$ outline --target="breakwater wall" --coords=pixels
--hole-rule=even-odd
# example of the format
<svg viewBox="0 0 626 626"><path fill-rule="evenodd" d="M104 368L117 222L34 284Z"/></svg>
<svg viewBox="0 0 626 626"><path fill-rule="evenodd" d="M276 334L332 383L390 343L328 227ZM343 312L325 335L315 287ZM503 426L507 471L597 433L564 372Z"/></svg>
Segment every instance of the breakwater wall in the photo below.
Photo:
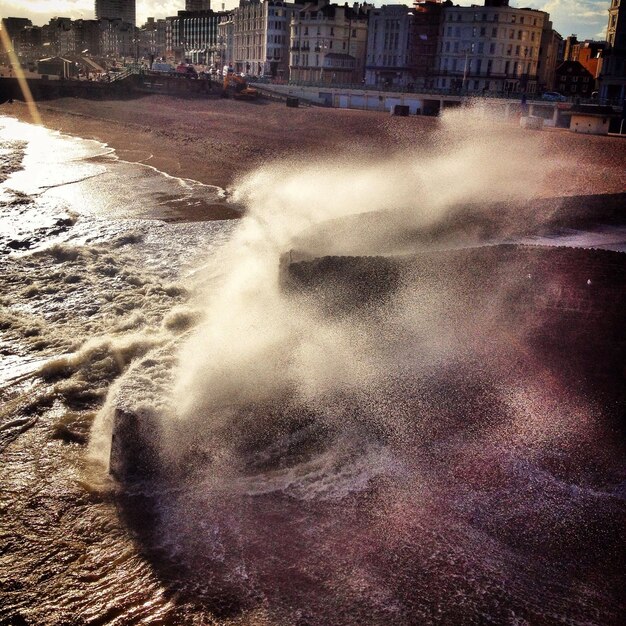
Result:
<svg viewBox="0 0 626 626"><path fill-rule="evenodd" d="M221 91L221 84L205 80L195 80L174 76L132 75L122 80L111 82L103 82L79 80L54 80L39 78L26 80L35 102L67 97L73 97L100 100L133 98L146 93L156 93L186 97L199 97L218 96ZM24 100L23 94L17 78L0 78L0 103L4 103L10 99Z"/></svg>

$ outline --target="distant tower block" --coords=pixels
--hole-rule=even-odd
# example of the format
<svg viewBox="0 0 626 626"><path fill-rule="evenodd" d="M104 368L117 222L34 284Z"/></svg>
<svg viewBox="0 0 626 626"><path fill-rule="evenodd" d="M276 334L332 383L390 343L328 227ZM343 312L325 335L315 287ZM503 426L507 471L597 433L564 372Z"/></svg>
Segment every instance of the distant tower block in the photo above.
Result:
<svg viewBox="0 0 626 626"><path fill-rule="evenodd" d="M100 19L104 18L111 19L120 19L124 22L136 25L136 0L95 0L95 13L96 19Z"/></svg>
<svg viewBox="0 0 626 626"><path fill-rule="evenodd" d="M210 10L210 0L185 0L185 11L199 11Z"/></svg>

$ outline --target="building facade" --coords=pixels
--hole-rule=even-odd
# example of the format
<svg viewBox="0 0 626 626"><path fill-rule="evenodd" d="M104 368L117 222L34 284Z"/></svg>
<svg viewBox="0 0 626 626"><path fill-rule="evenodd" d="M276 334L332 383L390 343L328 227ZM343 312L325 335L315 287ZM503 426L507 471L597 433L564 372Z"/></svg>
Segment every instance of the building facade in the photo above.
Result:
<svg viewBox="0 0 626 626"><path fill-rule="evenodd" d="M365 85L385 88L405 88L412 83L414 74L412 63L413 58L411 52L413 40L413 12L405 5L384 5L380 8L369 11L365 76Z"/></svg>
<svg viewBox="0 0 626 626"><path fill-rule="evenodd" d="M290 25L295 5L291 3L268 0L241 0L238 8L230 12L230 20L225 22L222 28L222 42L226 51L225 58L228 64L237 72L257 76L267 76L287 80L289 65L289 41Z"/></svg>
<svg viewBox="0 0 626 626"><path fill-rule="evenodd" d="M91 56L99 56L101 49L101 26L99 20L84 20L81 19L73 21L72 26L74 34L75 53L89 54Z"/></svg>
<svg viewBox="0 0 626 626"><path fill-rule="evenodd" d="M141 55L145 57L160 58L166 55L166 19L156 19L153 17L149 17L146 22L139 31L140 47Z"/></svg>
<svg viewBox="0 0 626 626"><path fill-rule="evenodd" d="M626 99L626 0L610 0L609 13L609 19L607 29L607 47L603 55L602 65L599 77L600 89L600 97L602 101L623 105Z"/></svg>
<svg viewBox="0 0 626 626"><path fill-rule="evenodd" d="M211 65L215 64L218 47L218 24L223 14L207 10L205 11L179 11L177 16L167 18L165 26L166 54L180 61L186 61L196 64L202 64Z"/></svg>
<svg viewBox="0 0 626 626"><path fill-rule="evenodd" d="M574 97L589 98L595 89L595 78L580 62L568 60L561 63L556 69L555 88L560 93L569 97Z"/></svg>
<svg viewBox="0 0 626 626"><path fill-rule="evenodd" d="M563 50L563 39L561 35L552 28L552 21L546 20L542 31L538 63L537 62L538 91L553 91L555 88L555 76L556 68L562 61L561 55Z"/></svg>
<svg viewBox="0 0 626 626"><path fill-rule="evenodd" d="M366 4L342 5L331 4L325 0L322 0L296 8L291 24L290 80L297 82L318 82L332 84L362 84L365 76L365 68L369 11L374 7Z"/></svg>
<svg viewBox="0 0 626 626"><path fill-rule="evenodd" d="M136 24L136 5L135 0L95 0L95 13L96 19L118 19L124 22L134 25Z"/></svg>
<svg viewBox="0 0 626 626"><path fill-rule="evenodd" d="M440 26L443 6L440 0L427 0L415 4L412 9L405 5L384 5L379 9L373 9L369 11L365 84L385 88L407 88L412 89L433 88L437 56Z"/></svg>
<svg viewBox="0 0 626 626"><path fill-rule="evenodd" d="M220 70L225 66L234 67L234 29L233 12L229 12L223 15L218 24L218 39L217 66Z"/></svg>
<svg viewBox="0 0 626 626"><path fill-rule="evenodd" d="M111 19L103 18L99 20L100 26L100 55L107 56L116 59L129 57L131 59L139 57L139 40L136 34L137 31L133 25L120 19Z"/></svg>
<svg viewBox="0 0 626 626"><path fill-rule="evenodd" d="M549 17L545 12L529 9L517 9L508 6L508 0L485 0L485 6L444 6L439 39L439 52L436 87L462 91L508 93L535 93L538 88L538 64L543 28Z"/></svg>

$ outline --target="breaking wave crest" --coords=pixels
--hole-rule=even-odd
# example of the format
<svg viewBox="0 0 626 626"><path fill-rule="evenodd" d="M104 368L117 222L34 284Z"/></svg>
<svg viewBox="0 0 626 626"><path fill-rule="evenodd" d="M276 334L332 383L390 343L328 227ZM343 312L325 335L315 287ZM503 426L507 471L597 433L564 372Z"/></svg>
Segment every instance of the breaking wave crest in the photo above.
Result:
<svg viewBox="0 0 626 626"><path fill-rule="evenodd" d="M616 512L624 507L609 485L620 482L615 440L602 422L610 417L583 383L581 342L586 322L565 313L564 297L581 289L575 255L514 245L484 246L487 237L506 238L528 217L515 209L537 196L547 171L536 136L497 126L491 119L447 114L431 142L383 161L354 152L299 166L274 162L240 180L233 197L248 210L229 242L212 255L196 278L191 312L172 313L165 325L189 330L138 359L110 393L92 431L91 451L124 485L128 519L153 519L146 542L155 552L154 565L171 575L171 562L180 564L174 578L215 615L230 616L245 611L266 611L269 619L308 623L406 623L476 619L537 621L589 617L593 601L568 598L569 570L582 564L586 586L601 567L611 579L619 561L612 556ZM583 459L602 457L603 473L590 470Z"/></svg>

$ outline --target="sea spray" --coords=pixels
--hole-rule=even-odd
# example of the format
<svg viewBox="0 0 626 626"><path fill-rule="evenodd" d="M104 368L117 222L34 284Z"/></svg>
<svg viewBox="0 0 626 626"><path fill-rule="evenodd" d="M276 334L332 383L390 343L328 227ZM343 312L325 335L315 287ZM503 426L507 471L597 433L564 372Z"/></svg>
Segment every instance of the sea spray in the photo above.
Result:
<svg viewBox="0 0 626 626"><path fill-rule="evenodd" d="M388 377L389 370L405 366L389 363L384 328L403 299L403 288L375 319L360 318L341 319L323 310L323 303L296 292L285 292L279 280L280 258L298 243L312 257L317 253L306 237L326 222L332 240L334 220L376 212L385 215L376 229L342 229L340 240L331 241L336 253L357 248L367 255L369 250L393 254L403 243L404 236L421 228L429 228L465 204L519 200L533 195L541 182L537 142L483 117L470 121L466 112L445 115L433 145L399 153L384 160L362 154L346 154L305 163L271 163L240 179L232 197L248 211L237 232L215 261L226 269L220 288L204 296L205 320L181 350L177 383L174 390L174 420L190 420L189 428L197 439L199 432L215 433L207 438L213 445L233 418L232 405L265 404L282 397L314 405L346 390L365 389ZM437 299L446 298L434 288L413 301L426 319L435 316ZM425 356L443 344L446 330L423 332L419 351ZM176 430L174 450L183 451L184 430ZM506 150L507 159L495 158ZM411 322L421 325L414 315Z"/></svg>

